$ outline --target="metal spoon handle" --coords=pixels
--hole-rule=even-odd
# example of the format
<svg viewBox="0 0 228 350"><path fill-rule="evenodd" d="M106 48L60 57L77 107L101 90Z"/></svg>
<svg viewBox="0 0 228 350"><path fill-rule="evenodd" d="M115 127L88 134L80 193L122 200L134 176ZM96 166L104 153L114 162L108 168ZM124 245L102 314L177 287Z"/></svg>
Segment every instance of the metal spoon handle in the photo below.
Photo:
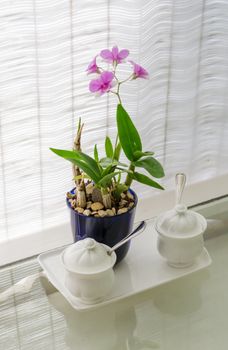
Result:
<svg viewBox="0 0 228 350"><path fill-rule="evenodd" d="M146 225L145 221L141 221L139 225L137 226L135 230L134 230L123 239L120 241L115 245L107 251L108 255L111 255L113 251L114 251L121 246L130 240L134 238L138 235L143 232L146 226Z"/></svg>
<svg viewBox="0 0 228 350"><path fill-rule="evenodd" d="M183 193L186 182L186 175L183 173L177 173L175 178L176 182L176 203L177 205L181 203Z"/></svg>

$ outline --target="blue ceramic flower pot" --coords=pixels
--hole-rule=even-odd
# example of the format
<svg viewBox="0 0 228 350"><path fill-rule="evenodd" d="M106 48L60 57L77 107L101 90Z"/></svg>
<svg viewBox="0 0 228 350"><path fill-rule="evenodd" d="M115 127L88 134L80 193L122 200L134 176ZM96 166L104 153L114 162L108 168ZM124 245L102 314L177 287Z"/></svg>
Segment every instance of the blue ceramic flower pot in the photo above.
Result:
<svg viewBox="0 0 228 350"><path fill-rule="evenodd" d="M67 204L70 209L71 221L71 225L73 236L75 242L88 237L93 238L97 241L105 244L111 247L117 243L132 231L133 227L136 208L138 200L137 196L133 190L129 190L134 197L135 203L133 207L127 212L119 215L113 216L102 217L102 218L90 216L86 216L77 212L73 209L72 209L68 199L66 200ZM116 250L117 258L117 263L121 261L126 255L129 249L130 242L128 242ZM74 192L74 188L71 192L73 194Z"/></svg>

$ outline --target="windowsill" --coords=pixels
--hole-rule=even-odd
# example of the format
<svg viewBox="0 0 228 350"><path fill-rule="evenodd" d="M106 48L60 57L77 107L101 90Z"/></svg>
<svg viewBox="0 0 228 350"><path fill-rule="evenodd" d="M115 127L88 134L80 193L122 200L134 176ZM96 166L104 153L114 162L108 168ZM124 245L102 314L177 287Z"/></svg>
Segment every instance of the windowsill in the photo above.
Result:
<svg viewBox="0 0 228 350"><path fill-rule="evenodd" d="M29 235L24 235L18 238L7 241L0 244L0 266L6 264L33 256L45 251L69 244L73 242L70 225L69 223L64 223L63 225ZM228 175L224 175L214 179L205 181L186 187L183 200L188 206L192 206L221 197L227 194ZM162 212L171 209L175 203L175 191L166 191L153 198L149 197L139 201L136 216L136 222L144 219L149 219L158 215ZM215 206L214 202L197 207L197 210L203 211L211 208L212 212ZM225 205L228 210L228 203L225 199L220 201L218 208Z"/></svg>

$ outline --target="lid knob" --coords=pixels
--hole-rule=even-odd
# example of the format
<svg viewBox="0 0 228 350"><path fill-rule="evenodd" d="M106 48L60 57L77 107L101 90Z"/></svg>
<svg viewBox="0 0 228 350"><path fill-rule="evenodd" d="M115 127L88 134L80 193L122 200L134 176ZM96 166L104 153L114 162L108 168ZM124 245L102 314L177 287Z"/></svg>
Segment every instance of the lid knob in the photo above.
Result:
<svg viewBox="0 0 228 350"><path fill-rule="evenodd" d="M95 248L96 247L96 243L94 239L90 238L86 238L84 241L85 245L84 246L86 249L91 250Z"/></svg>
<svg viewBox="0 0 228 350"><path fill-rule="evenodd" d="M176 212L179 214L185 214L187 211L187 206L182 204L177 204L175 207Z"/></svg>

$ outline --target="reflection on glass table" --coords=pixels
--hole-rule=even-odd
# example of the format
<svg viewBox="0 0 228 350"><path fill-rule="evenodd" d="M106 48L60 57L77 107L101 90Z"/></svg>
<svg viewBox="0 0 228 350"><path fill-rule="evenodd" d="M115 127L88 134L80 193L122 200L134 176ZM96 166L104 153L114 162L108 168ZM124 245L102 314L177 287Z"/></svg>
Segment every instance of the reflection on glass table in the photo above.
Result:
<svg viewBox="0 0 228 350"><path fill-rule="evenodd" d="M228 300L227 296L228 284L228 244L227 199L212 205L200 208L200 212L209 218L209 226L205 243L213 261L212 265L206 269L122 301L89 312L77 312L68 303L61 294L56 291L44 277L35 278L30 290L23 290L14 294L9 293L8 297L0 299L0 350L59 350L69 349L74 350L141 350L153 349L170 350L216 350L227 350L228 336L227 330L228 320ZM23 278L41 272L37 262L34 258L26 261L13 264L0 270L0 295L13 286Z"/></svg>

